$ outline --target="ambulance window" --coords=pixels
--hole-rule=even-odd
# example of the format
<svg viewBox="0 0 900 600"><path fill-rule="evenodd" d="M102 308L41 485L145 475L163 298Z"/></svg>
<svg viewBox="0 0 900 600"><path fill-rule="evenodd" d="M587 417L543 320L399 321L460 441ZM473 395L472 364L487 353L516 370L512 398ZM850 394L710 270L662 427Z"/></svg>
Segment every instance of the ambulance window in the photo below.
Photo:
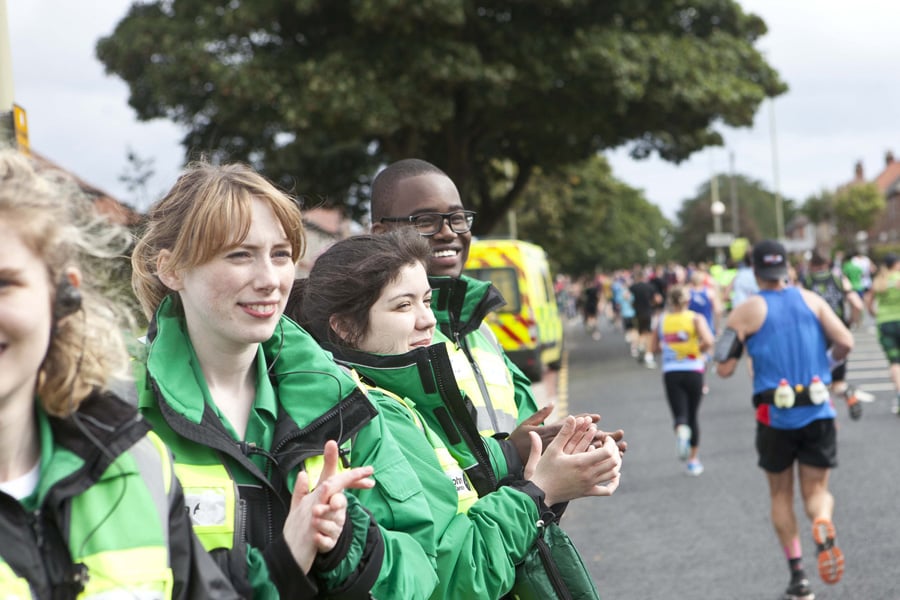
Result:
<svg viewBox="0 0 900 600"><path fill-rule="evenodd" d="M518 287L516 272L513 268L487 268L465 269L465 275L484 281L489 281L500 291L507 303L504 307L500 308L497 312L511 312L518 313L521 309L521 302Z"/></svg>
<svg viewBox="0 0 900 600"><path fill-rule="evenodd" d="M545 271L542 278L543 284L544 286L545 298L547 302L555 302L555 293L549 273Z"/></svg>

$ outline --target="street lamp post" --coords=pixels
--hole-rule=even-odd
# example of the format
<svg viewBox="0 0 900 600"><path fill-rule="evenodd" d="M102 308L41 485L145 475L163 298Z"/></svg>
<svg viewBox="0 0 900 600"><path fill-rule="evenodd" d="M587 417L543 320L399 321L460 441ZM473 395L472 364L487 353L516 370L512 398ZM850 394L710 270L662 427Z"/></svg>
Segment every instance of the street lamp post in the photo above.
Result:
<svg viewBox="0 0 900 600"><path fill-rule="evenodd" d="M730 176L730 191L731 217L731 222L732 232L736 238L739 236L739 222L738 201L736 187L734 168L734 153L733 151L729 153Z"/></svg>
<svg viewBox="0 0 900 600"><path fill-rule="evenodd" d="M0 0L0 148L15 144L15 136L13 124L13 109L14 97L11 50L10 48L8 18L6 0Z"/></svg>
<svg viewBox="0 0 900 600"><path fill-rule="evenodd" d="M776 136L775 114L774 109L774 99L770 99L769 108L770 124L771 149L773 165L773 176L775 207L776 228L777 232L777 239L781 241L785 239L783 203L779 188L779 175L777 151Z"/></svg>
<svg viewBox="0 0 900 600"><path fill-rule="evenodd" d="M714 233L718 235L722 232L722 223L721 218L725 211L725 205L719 200L718 191L718 186L717 177L713 176L711 183L711 205L710 207L713 218ZM723 248L717 244L715 254L716 264L720 265L724 264L724 255Z"/></svg>

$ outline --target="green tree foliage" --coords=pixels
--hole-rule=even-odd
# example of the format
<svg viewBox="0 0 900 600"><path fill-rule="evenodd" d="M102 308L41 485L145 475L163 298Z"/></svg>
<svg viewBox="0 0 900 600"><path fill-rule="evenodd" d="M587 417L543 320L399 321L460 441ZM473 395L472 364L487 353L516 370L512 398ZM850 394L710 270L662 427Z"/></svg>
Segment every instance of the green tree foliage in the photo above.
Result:
<svg viewBox="0 0 900 600"><path fill-rule="evenodd" d="M682 261L713 261L715 250L706 245L706 235L714 231L714 220L711 210L712 199L710 181L700 185L696 196L684 201L677 215L678 226L675 235L675 249L677 258ZM746 237L752 243L765 239L777 237L777 226L774 194L759 181L742 175L735 175L735 185L738 211L739 237ZM721 218L722 232L731 232L732 210L730 195L724 196L720 195L720 199L727 209ZM787 223L798 211L793 200L783 199L784 222ZM731 175L718 174L720 191Z"/></svg>
<svg viewBox="0 0 900 600"><path fill-rule="evenodd" d="M647 262L647 248L657 250L657 259L664 260L664 235L672 226L657 207L646 200L641 192L614 178L604 157L597 156L570 167L561 168L551 173L537 172L516 208L518 237L539 244L547 251L555 271L576 275L592 274L597 270L607 271Z"/></svg>
<svg viewBox="0 0 900 600"><path fill-rule="evenodd" d="M130 86L130 103L140 119L169 118L187 129L183 144L189 158L202 151L212 159L246 160L273 179L317 201L348 205L360 212L370 178L379 165L404 157L423 157L442 167L457 183L469 206L479 212L478 231L489 231L525 189L536 168L551 169L583 160L602 150L630 143L634 157L659 156L677 163L705 146L723 142L715 126L750 126L760 102L787 89L754 45L767 30L763 21L731 0L530 0L473 2L464 0L272 0L216 2L201 0L153 0L134 4L112 34L98 41L97 54L108 72L119 76Z"/></svg>
<svg viewBox="0 0 900 600"><path fill-rule="evenodd" d="M851 240L857 231L868 230L874 224L876 217L886 209L886 202L883 195L874 183L849 185L837 191L834 197L834 213L837 219L840 234L846 240Z"/></svg>
<svg viewBox="0 0 900 600"><path fill-rule="evenodd" d="M807 216L812 223L832 222L835 216L835 198L834 193L824 190L818 194L810 196L806 199L800 211Z"/></svg>

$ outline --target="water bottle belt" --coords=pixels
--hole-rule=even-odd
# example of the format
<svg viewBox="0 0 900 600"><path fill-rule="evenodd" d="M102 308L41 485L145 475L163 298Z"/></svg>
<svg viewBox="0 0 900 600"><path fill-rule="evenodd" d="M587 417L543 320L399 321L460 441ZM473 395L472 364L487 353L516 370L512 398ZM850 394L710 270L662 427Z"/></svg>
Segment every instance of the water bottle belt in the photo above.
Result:
<svg viewBox="0 0 900 600"><path fill-rule="evenodd" d="M754 408L764 404L774 405L774 399L776 388L753 394L753 402ZM814 404L811 399L808 388L805 388L801 391L793 390L795 396L793 406L808 406Z"/></svg>

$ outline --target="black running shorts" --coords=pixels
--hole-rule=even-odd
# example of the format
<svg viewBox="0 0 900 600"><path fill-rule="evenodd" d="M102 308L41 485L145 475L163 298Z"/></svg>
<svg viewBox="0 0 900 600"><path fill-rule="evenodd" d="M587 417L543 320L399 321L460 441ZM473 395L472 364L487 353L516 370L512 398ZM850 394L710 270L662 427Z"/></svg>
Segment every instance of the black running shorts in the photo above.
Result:
<svg viewBox="0 0 900 600"><path fill-rule="evenodd" d="M640 334L644 333L648 333L652 331L652 313L641 314L643 313L637 313L635 319L637 325L637 329Z"/></svg>
<svg viewBox="0 0 900 600"><path fill-rule="evenodd" d="M791 466L795 461L806 465L823 468L835 468L837 464L837 444L835 423L834 419L819 419L800 429L792 430L775 429L757 421L756 448L759 456L758 466L769 472L778 473Z"/></svg>

